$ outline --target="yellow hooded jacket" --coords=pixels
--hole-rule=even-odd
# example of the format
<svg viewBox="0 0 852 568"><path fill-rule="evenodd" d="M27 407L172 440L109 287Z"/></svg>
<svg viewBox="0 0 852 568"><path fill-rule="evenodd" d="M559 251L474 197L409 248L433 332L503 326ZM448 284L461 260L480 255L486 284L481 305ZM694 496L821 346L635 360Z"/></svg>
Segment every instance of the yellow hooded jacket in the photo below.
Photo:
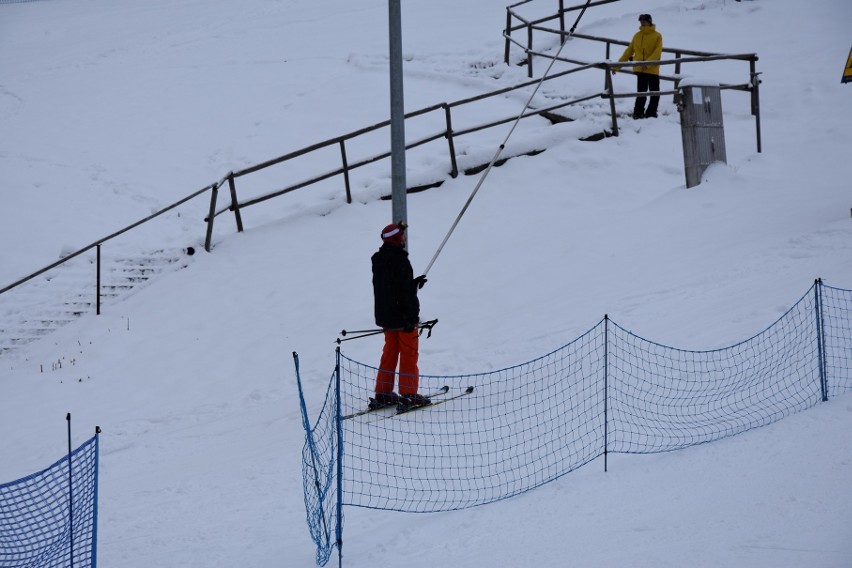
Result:
<svg viewBox="0 0 852 568"><path fill-rule="evenodd" d="M619 62L627 61L632 57L634 61L651 61L660 60L662 53L663 43L661 34L657 32L654 24L649 26L642 26L639 31L635 34L630 43L619 60ZM633 70L637 72L659 75L659 65L650 65L634 67Z"/></svg>

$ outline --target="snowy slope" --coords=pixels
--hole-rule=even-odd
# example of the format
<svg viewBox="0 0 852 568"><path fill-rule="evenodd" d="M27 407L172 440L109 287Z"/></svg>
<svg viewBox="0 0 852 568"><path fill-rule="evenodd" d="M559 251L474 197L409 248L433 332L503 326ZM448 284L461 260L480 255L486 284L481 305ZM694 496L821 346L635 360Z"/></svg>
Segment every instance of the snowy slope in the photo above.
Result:
<svg viewBox="0 0 852 568"><path fill-rule="evenodd" d="M699 188L685 190L677 113L667 99L657 121L622 121L621 136L593 144L577 140L602 124L598 106L570 110L574 124L525 121L511 144L548 148L538 156L513 159L492 173L431 271L421 297L424 317L442 320L422 347L422 371L432 374L484 371L525 361L567 342L608 314L621 325L660 342L690 349L713 349L747 338L776 320L819 276L834 286L852 288L852 221L845 159L852 144L849 85L840 85L852 6L844 0L804 3L787 0L650 0L640 5L628 1L586 12L578 32L630 39L639 12L651 12L669 47L760 55L763 153L757 154L747 94L724 94L728 165L713 165ZM339 182L307 189L244 211L247 231L238 235L226 215L217 224L215 250L128 297L0 360L0 481L14 480L51 463L64 452L64 415L71 411L78 444L102 426L99 558L104 566L313 566L314 551L305 526L299 455L303 439L290 352L299 351L311 413L317 412L333 366L334 341L340 330L372 326L368 257L379 246L377 231L390 220L389 164L353 176L355 204L345 204ZM52 0L0 6L0 166L4 172L0 280L4 285L238 169L387 118L387 2L247 0L243 2ZM740 437L671 454L611 458L609 474L597 462L525 496L473 510L431 516L346 510L346 566L498 566L848 566L852 561L849 533L852 403L847 396ZM524 68L502 66L504 6L482 0L409 0L403 4L407 109L468 97L526 79ZM414 270L425 268L477 180L462 175L408 200ZM117 247L178 249L202 243L205 202L158 221L157 230L131 233ZM411 154L409 177L447 176L445 149ZM492 154L509 127L459 142L469 159ZM596 77L543 90L542 101L601 88ZM345 343L348 356L370 363L378 357L380 340ZM525 95L504 97L480 112L519 112ZM528 8L550 14L557 3L538 0ZM617 85L629 90L633 78L618 74ZM324 172L320 159L298 166Z"/></svg>

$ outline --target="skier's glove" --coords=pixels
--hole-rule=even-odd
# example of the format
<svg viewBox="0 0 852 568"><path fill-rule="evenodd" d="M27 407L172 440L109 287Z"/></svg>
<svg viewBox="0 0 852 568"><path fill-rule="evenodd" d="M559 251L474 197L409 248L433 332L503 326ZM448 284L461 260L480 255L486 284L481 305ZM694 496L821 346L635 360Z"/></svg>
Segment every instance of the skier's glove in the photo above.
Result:
<svg viewBox="0 0 852 568"><path fill-rule="evenodd" d="M425 275L422 275L415 278L414 277L414 282L417 286L418 289L422 289L427 281L428 281Z"/></svg>
<svg viewBox="0 0 852 568"><path fill-rule="evenodd" d="M409 333L413 332L416 328L416 324L407 324L403 329L404 332Z"/></svg>

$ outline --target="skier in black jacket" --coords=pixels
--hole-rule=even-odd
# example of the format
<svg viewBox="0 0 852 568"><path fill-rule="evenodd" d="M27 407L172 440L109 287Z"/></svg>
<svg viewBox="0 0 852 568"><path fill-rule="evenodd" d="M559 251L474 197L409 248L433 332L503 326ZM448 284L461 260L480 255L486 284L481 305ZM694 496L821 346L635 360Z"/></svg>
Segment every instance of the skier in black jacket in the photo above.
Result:
<svg viewBox="0 0 852 568"><path fill-rule="evenodd" d="M416 291L426 283L424 275L415 279L405 246L407 225L403 222L387 225L381 233L383 244L372 257L372 266L376 324L383 328L385 340L375 387L376 396L371 402L371 407L399 405L400 410L427 405L431 402L428 398L418 394L419 375L418 362L419 339L418 328L420 306ZM399 395L393 392L397 365L399 363Z"/></svg>

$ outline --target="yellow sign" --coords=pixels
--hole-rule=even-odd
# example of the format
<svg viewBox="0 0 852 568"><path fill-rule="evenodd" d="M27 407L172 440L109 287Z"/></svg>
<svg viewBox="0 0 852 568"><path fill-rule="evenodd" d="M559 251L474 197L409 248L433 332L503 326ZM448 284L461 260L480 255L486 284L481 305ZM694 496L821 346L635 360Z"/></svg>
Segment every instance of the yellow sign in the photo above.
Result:
<svg viewBox="0 0 852 568"><path fill-rule="evenodd" d="M842 79L842 83L852 82L852 49L851 49L848 57L846 67Z"/></svg>

